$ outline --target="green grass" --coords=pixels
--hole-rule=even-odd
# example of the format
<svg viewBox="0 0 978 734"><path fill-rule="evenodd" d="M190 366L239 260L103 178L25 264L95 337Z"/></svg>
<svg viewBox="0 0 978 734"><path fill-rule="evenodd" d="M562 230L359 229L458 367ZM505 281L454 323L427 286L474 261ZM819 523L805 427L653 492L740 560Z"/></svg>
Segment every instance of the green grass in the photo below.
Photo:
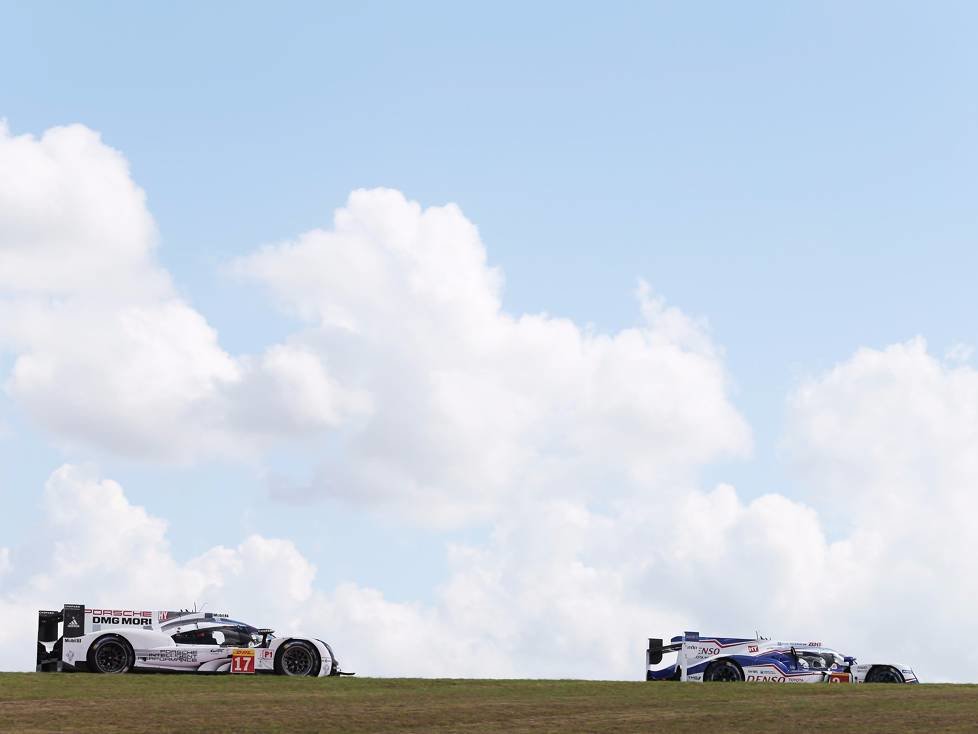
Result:
<svg viewBox="0 0 978 734"><path fill-rule="evenodd" d="M696 684L636 682L436 680L351 678L335 679L293 679L272 677L58 674L0 674L0 731L121 731L230 731L511 732L747 732L792 730L791 721L803 731L942 732L978 732L978 685L857 685Z"/></svg>

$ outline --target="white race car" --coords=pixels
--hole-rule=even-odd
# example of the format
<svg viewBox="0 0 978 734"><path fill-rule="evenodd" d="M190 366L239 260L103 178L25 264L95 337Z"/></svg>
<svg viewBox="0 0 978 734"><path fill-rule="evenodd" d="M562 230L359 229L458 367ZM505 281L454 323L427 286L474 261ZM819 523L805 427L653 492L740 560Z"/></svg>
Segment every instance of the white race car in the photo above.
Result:
<svg viewBox="0 0 978 734"><path fill-rule="evenodd" d="M902 664L877 662L857 664L855 657L842 655L818 642L783 642L760 638L734 638L703 636L696 632L686 632L664 645L662 639L650 638L646 658L646 680L653 681L733 682L744 681L783 683L919 683L911 667ZM663 656L676 654L675 660L663 664Z"/></svg>
<svg viewBox="0 0 978 734"><path fill-rule="evenodd" d="M228 614L197 611L155 611L130 608L88 607L78 604L65 604L62 611L39 611L37 670L41 672L68 670L118 674L133 671L239 673L272 673L295 676L328 676L345 675L329 645L320 639L292 635L276 636L271 629L257 628L231 618Z"/></svg>

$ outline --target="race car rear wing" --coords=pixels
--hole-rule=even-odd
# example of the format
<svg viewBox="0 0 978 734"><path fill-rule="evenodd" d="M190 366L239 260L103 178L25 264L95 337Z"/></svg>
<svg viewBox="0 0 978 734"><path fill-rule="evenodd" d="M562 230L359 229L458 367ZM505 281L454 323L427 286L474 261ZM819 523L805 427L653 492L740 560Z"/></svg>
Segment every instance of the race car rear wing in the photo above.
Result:
<svg viewBox="0 0 978 734"><path fill-rule="evenodd" d="M646 665L653 665L661 662L664 653L675 652L682 648L682 642L664 645L662 639L654 638L649 638L649 646L647 652L647 656Z"/></svg>
<svg viewBox="0 0 978 734"><path fill-rule="evenodd" d="M662 663L664 653L678 652L682 650L683 642L671 643L667 645L663 644L663 640L659 638L648 638L648 648L646 652L646 669L647 673L646 680L652 680L652 666Z"/></svg>
<svg viewBox="0 0 978 734"><path fill-rule="evenodd" d="M39 610L36 667L37 672L51 672L60 670L61 664L61 652L59 642L62 636L59 627L63 620L63 613L59 611Z"/></svg>
<svg viewBox="0 0 978 734"><path fill-rule="evenodd" d="M85 633L85 607L81 604L65 604L61 611L39 610L36 667L37 672L55 672L63 670L62 657L63 641L64 637L78 637Z"/></svg>

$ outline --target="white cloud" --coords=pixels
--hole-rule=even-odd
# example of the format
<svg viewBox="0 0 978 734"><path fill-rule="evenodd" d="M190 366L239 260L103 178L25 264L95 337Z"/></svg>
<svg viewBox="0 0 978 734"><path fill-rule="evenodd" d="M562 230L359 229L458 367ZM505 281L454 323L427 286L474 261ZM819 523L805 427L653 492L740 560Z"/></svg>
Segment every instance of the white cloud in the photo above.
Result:
<svg viewBox="0 0 978 734"><path fill-rule="evenodd" d="M727 379L720 354L703 326L651 296L644 283L639 292L643 324L610 335L584 330L569 320L542 315L511 316L501 308L501 273L489 265L475 226L453 205L425 209L393 190L354 191L345 207L336 212L333 229L307 232L294 241L270 246L234 262L233 272L265 285L282 306L308 323L308 329L292 339L327 363L335 383L369 397L371 409L343 434L342 461L325 465L311 488L384 503L394 500L422 510L428 520L449 522L474 514L497 512L516 493L587 497L615 482L614 496L683 477L714 457L746 454L751 442L748 428L727 398Z"/></svg>
<svg viewBox="0 0 978 734"><path fill-rule="evenodd" d="M261 450L274 440L329 435L343 461L324 463L311 488L444 523L491 518L492 538L485 546L450 549L451 573L430 604L395 603L352 582L331 590L315 588L313 567L292 542L253 536L181 564L172 557L164 521L129 503L120 486L86 469L67 465L53 474L45 490L46 523L35 548L0 551L0 616L8 642L33 629L35 610L73 598L169 606L206 598L281 626L307 626L334 639L344 660L365 672L392 674L641 677L641 639L690 627L725 635L760 630L855 645L857 654L905 657L927 678L966 678L978 660L957 642L975 628L969 617L978 582L972 567L978 469L978 374L956 349L940 363L919 339L880 350L867 349L799 388L790 401L788 451L811 491L805 503L774 494L743 502L730 486L697 492L695 471L711 460L748 453L751 433L729 400L723 358L706 327L639 287L640 325L607 335L546 314L512 315L501 308L501 273L490 266L476 229L454 205L426 209L390 190L355 191L328 230L316 230L236 261L234 271L267 287L279 303L304 321L304 330L256 355L228 355L204 317L178 295L154 257L155 227L123 158L84 127L55 128L37 139L0 130L0 347L15 357L4 387L38 423L66 442L168 461ZM16 647L0 644L0 665L24 667Z"/></svg>
<svg viewBox="0 0 978 734"><path fill-rule="evenodd" d="M958 643L978 631L971 609L978 587L974 566L978 545L972 526L978 507L978 452L978 371L967 365L945 365L928 353L925 342L919 338L880 350L861 349L849 360L802 386L791 400L789 447L799 472L810 483L812 506L848 533L848 561L829 579L857 635L878 647L894 643L906 648L909 656L934 662L934 675L973 676L978 656Z"/></svg>
<svg viewBox="0 0 978 734"><path fill-rule="evenodd" d="M227 394L227 403L235 424L256 435L263 434L269 438L314 434L325 429L338 427L351 417L369 414L371 410L370 396L362 391L343 389L327 372L325 359L301 344L283 344L270 347L259 358L243 358L241 362L246 378Z"/></svg>
<svg viewBox="0 0 978 734"><path fill-rule="evenodd" d="M215 333L198 313L181 301L173 299L141 306L115 305L100 307L85 303L44 305L7 302L4 314L21 334L19 352L5 386L9 394L26 408L34 420L69 443L105 447L125 455L181 458L203 446L216 451L228 443L221 405L223 392L242 381L241 367L218 347Z"/></svg>
<svg viewBox="0 0 978 734"><path fill-rule="evenodd" d="M624 549L614 529L635 507L693 475L702 462L749 451L750 431L727 398L727 374L705 328L640 288L641 326L603 335L550 315L509 315L500 305L501 273L490 267L476 229L454 205L424 209L392 190L357 191L336 215L334 230L318 230L238 261L237 272L266 284L280 301L308 322L308 329L256 356L228 356L205 319L177 295L153 256L155 233L141 192L132 184L123 158L83 127L71 127L34 138L1 134L0 243L13 276L0 285L0 343L16 357L5 387L37 421L68 443L92 444L130 456L184 460L330 428L344 447L344 460L321 470L336 493L407 509L429 521L453 522L481 515L500 519L493 545L453 551L454 572L433 606L392 604L376 591L347 584L330 593L311 588L312 568L290 542L251 537L235 548L217 547L188 563L174 561L162 521L127 503L119 485L68 465L54 474L46 487L51 553L37 554L38 567L24 566L2 602L19 610L56 603L49 598L136 597L149 606L208 595L289 621L330 620L356 656L377 672L511 674L562 670L568 654L598 646L595 662L566 674L607 675L630 666L631 642L608 644L623 613L638 625L649 607L631 595L636 572L611 570L629 555L601 553L591 561L593 532ZM39 160L47 166L47 186L21 186L17 171ZM62 256L74 259L72 267L47 281L44 263ZM591 501L625 504L603 516L586 509ZM52 230L42 221L47 206L65 220ZM272 585L257 596L245 579ZM87 208L87 196L106 198ZM563 536L577 522L580 534ZM128 225L113 230L112 217Z"/></svg>
<svg viewBox="0 0 978 734"><path fill-rule="evenodd" d="M920 338L881 350L861 349L849 360L801 387L791 400L793 422L788 444L795 460L826 497L846 499L846 507L859 510L858 519L865 520L907 503L922 507L929 501L946 499L954 490L963 491L978 474L978 455L974 450L978 436L978 371L968 366L947 366L928 354L924 340Z"/></svg>
<svg viewBox="0 0 978 734"><path fill-rule="evenodd" d="M23 561L9 575L0 591L0 609L4 624L0 630L0 669L32 667L29 633L36 628L37 609L58 608L62 603L79 600L90 605L134 604L150 608L188 607L198 602L209 602L211 607L228 605L285 626L301 621L302 605L312 594L311 584L315 570L290 541L250 536L234 547L217 546L183 564L174 560L167 537L167 522L130 503L119 483L99 477L93 468L65 465L53 473L46 484L43 497L44 518L36 537L22 553Z"/></svg>
<svg viewBox="0 0 978 734"><path fill-rule="evenodd" d="M0 593L6 623L0 631L0 668L30 668L32 619L38 608L56 607L67 600L84 600L90 605L128 603L152 607L184 606L200 600L275 627L312 630L332 641L346 664L366 673L394 675L553 675L576 677L640 676L642 639L653 625L677 627L676 601L663 594L659 603L647 604L636 586L644 562L634 559L633 536L619 537L621 518L599 516L572 504L560 502L525 507L497 528L487 548L454 548L451 552L452 575L432 605L388 602L379 591L347 583L329 591L313 586L315 570L290 541L251 536L235 547L217 546L183 564L174 560L166 537L167 523L129 502L118 483L99 477L91 467L66 465L54 472L44 488L44 521L34 541L44 552L23 554L28 560Z"/></svg>
<svg viewBox="0 0 978 734"><path fill-rule="evenodd" d="M7 621L0 633L0 667L30 668L32 619L37 610L75 599L94 604L133 603L142 606L183 606L200 599L261 624L316 633L333 643L347 668L374 675L561 677L641 679L644 638L695 628L716 634L748 634L755 629L787 638L820 638L880 662L906 657L926 679L966 679L974 661L959 649L957 633L946 640L928 633L928 623L954 623L965 634L972 587L939 597L941 605L922 603L938 584L920 573L913 558L890 556L891 542L871 529L833 543L827 540L813 509L774 494L744 504L728 485L707 493L688 491L672 498L631 499L614 511L596 512L570 501L527 502L500 521L486 545L449 548L451 573L430 604L390 602L380 591L348 582L327 590L314 585L315 569L291 542L252 535L234 547L217 546L183 564L173 560L166 538L166 523L129 503L119 485L84 468L65 465L51 476L43 497L47 524L37 536L53 552L34 555L31 568L19 568L0 594L0 610ZM934 619L921 622L919 609L929 609Z"/></svg>
<svg viewBox="0 0 978 734"><path fill-rule="evenodd" d="M165 272L156 266L151 256L157 239L156 227L145 206L145 193L132 182L124 156L102 143L97 133L81 125L51 128L39 138L11 135L6 124L0 121L0 290L59 298L81 293L107 299L144 299L168 295L171 286Z"/></svg>
<svg viewBox="0 0 978 734"><path fill-rule="evenodd" d="M455 550L452 573L431 613L438 617L443 635L458 639L462 650L474 639L501 656L486 667L490 673L510 675L571 675L579 658L584 676L631 677L640 638L690 628L721 634L750 634L754 629L783 638L822 639L867 662L912 663L924 680L972 680L978 657L959 643L978 630L971 612L978 585L973 563L978 547L971 525L978 506L974 488L978 483L978 369L941 364L919 339L880 350L861 349L850 359L800 387L790 400L789 447L799 472L812 487L809 505L773 493L745 503L726 485L707 493L689 490L625 498L601 513L574 501L518 505L496 524L492 541L485 547Z"/></svg>
<svg viewBox="0 0 978 734"><path fill-rule="evenodd" d="M14 355L13 367L3 386L36 422L69 445L93 446L128 456L166 461L186 461L217 454L247 455L273 438L330 427L360 404L356 396L346 397L304 350L283 345L271 347L264 355L235 358L221 349L216 332L173 288L169 274L155 261L156 229L142 191L132 182L125 157L102 142L96 133L81 125L48 129L40 138L13 135L0 125L0 349Z"/></svg>
<svg viewBox="0 0 978 734"><path fill-rule="evenodd" d="M307 321L308 329L258 355L229 355L206 319L174 291L169 274L155 261L156 227L123 156L82 125L49 129L39 139L0 128L0 347L15 357L3 387L35 421L68 446L98 448L141 459L185 462L216 455L256 456L276 441L321 435L344 459L324 466L309 486L360 501L423 503L428 520L450 522L498 512L514 492L587 496L597 484L613 481L630 490L688 475L706 460L748 452L750 431L728 399L722 359L703 326L640 289L641 325L609 335L583 330L569 320L540 315L512 316L500 308L501 273L490 266L476 229L454 204L426 209L391 190L356 191L336 214L333 230L316 230L237 261L234 270L267 286L280 302Z"/></svg>

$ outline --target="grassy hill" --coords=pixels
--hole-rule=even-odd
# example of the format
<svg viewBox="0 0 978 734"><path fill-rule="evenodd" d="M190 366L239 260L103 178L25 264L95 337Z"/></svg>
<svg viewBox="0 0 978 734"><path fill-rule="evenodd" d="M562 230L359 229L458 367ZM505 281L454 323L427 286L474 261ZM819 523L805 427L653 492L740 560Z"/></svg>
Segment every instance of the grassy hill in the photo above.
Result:
<svg viewBox="0 0 978 734"><path fill-rule="evenodd" d="M640 682L437 680L349 678L341 679L292 679L273 677L60 674L0 673L0 731L99 731L211 731L528 732L631 732L659 730L674 732L781 732L791 720L804 731L864 730L878 732L973 732L978 730L978 686L952 685L889 686L646 683Z"/></svg>

